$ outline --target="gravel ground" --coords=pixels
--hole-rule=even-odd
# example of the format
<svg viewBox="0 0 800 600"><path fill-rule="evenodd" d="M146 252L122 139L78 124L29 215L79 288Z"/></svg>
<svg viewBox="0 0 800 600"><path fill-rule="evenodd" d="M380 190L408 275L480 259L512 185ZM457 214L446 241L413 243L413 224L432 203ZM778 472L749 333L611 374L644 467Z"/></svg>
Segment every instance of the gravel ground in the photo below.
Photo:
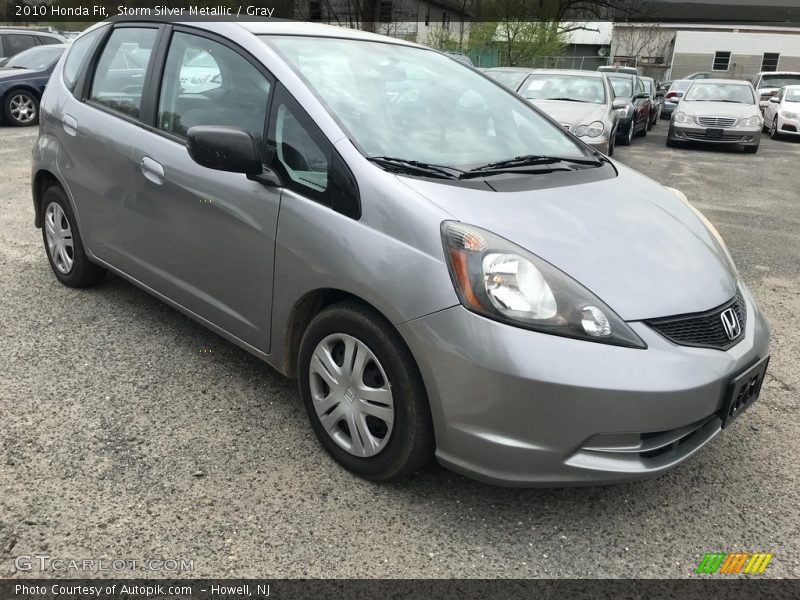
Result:
<svg viewBox="0 0 800 600"><path fill-rule="evenodd" d="M436 466L401 484L375 485L354 478L331 462L313 439L294 385L254 358L115 276L93 290L75 291L57 284L45 259L40 232L34 228L29 186L29 154L37 131L0 127L0 304L3 342L0 354L0 576L15 576L14 556L41 553L58 558L131 559L155 558L192 560L195 577L690 577L706 550L775 552L765 577L799 577L800 427L797 419L800 343L800 209L797 172L800 143L764 139L758 155L715 149L666 149L664 120L646 138L618 151L616 158L660 182L682 189L722 232L747 284L758 298L773 327L773 358L761 398L748 414L689 461L657 480L608 487L522 490L491 487L462 478Z"/></svg>

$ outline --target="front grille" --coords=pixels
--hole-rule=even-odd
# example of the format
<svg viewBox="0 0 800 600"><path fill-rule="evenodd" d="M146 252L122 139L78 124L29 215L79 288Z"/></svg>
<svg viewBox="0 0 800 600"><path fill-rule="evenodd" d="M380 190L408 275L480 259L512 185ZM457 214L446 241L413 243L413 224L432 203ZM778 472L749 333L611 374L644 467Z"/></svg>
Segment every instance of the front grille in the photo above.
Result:
<svg viewBox="0 0 800 600"><path fill-rule="evenodd" d="M698 124L702 126L709 127L733 127L738 119L732 118L714 117L704 116L698 116L696 119Z"/></svg>
<svg viewBox="0 0 800 600"><path fill-rule="evenodd" d="M746 321L746 305L739 291L734 299L719 307L707 312L645 321L648 325L669 340L678 345L726 350L740 341L744 336ZM740 323L740 334L731 341L725 330L721 316L722 311L732 307Z"/></svg>
<svg viewBox="0 0 800 600"><path fill-rule="evenodd" d="M699 133L685 132L686 138L695 140L706 141L716 141L737 142L742 140L742 136L733 134L724 134L720 137L715 137L711 138L707 137L705 133Z"/></svg>

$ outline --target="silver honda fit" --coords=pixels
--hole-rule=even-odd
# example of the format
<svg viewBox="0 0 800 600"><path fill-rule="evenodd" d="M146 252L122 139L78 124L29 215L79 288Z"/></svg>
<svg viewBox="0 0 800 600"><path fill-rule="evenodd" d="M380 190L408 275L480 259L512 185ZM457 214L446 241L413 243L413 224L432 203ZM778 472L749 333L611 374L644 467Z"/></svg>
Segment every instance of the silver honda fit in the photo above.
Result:
<svg viewBox="0 0 800 600"><path fill-rule="evenodd" d="M132 282L299 381L300 394L321 445L341 465L366 479L389 480L413 473L434 456L448 468L486 481L516 485L614 482L656 475L684 460L733 422L758 396L768 360L769 328L712 225L676 190L665 188L593 150L534 107L475 70L431 49L358 31L298 23L182 23L117 21L98 24L77 39L57 67L42 99L41 132L33 152L32 201L55 278L73 288L99 283L109 271Z"/></svg>

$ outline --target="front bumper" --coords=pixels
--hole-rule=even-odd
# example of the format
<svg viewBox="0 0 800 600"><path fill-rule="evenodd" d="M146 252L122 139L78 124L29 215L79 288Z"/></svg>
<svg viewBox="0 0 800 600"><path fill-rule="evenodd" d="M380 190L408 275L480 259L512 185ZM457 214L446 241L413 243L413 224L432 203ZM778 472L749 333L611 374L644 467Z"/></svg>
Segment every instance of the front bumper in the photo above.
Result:
<svg viewBox="0 0 800 600"><path fill-rule="evenodd" d="M609 138L605 133L595 138L581 137L580 139L585 143L595 149L607 155L609 151Z"/></svg>
<svg viewBox="0 0 800 600"><path fill-rule="evenodd" d="M450 469L484 481L506 485L563 485L612 483L654 476L685 460L720 432L721 421L715 413L720 410L729 380L768 353L769 328L748 292L744 292L748 313L744 339L727 351L685 347L672 344L643 323L630 323L648 346L647 350L631 349L531 332L487 319L458 306L399 325L399 329L418 362L427 388L435 427L438 460Z"/></svg>
<svg viewBox="0 0 800 600"><path fill-rule="evenodd" d="M706 133L708 128L694 123L678 123L673 120L670 125L669 139L675 141L696 141L719 144L739 144L751 146L757 146L760 142L762 131L761 126L749 128L743 127L737 127L723 128L722 138L709 138Z"/></svg>
<svg viewBox="0 0 800 600"><path fill-rule="evenodd" d="M800 117L789 119L779 114L778 119L778 133L782 135L800 135Z"/></svg>

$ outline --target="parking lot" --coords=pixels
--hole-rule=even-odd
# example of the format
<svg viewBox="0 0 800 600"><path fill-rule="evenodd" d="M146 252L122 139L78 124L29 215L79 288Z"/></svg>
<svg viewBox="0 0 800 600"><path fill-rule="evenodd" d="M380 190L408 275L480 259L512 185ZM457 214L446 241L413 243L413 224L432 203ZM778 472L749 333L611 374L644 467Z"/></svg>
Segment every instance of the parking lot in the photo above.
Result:
<svg viewBox="0 0 800 600"><path fill-rule="evenodd" d="M797 416L800 379L800 203L798 177L800 142L763 138L758 155L705 147L669 149L665 146L667 122L662 120L646 137L616 151L615 158L666 185L681 189L722 233L742 275L770 321L773 333L771 367L759 403L691 460L656 480L607 487L552 489L504 489L473 482L434 465L406 482L381 486L354 478L329 459L312 436L295 386L250 355L115 276L96 288L80 291L61 286L52 275L42 248L41 232L34 228L29 186L30 152L37 130L0 127L0 295L3 343L0 352L0 576L15 576L14 557L34 553L69 559L181 559L193 561L192 576L349 577L690 577L706 551L772 552L775 556L763 577L800 577L800 421Z"/></svg>

